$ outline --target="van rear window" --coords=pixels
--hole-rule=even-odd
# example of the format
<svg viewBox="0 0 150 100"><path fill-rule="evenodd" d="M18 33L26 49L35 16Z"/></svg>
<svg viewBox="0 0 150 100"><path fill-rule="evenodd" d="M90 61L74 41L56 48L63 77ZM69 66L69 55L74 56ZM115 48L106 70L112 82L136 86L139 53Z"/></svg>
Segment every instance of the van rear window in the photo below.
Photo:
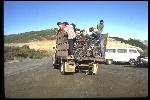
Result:
<svg viewBox="0 0 150 100"><path fill-rule="evenodd" d="M136 50L131 49L130 48L129 53L137 53Z"/></svg>
<svg viewBox="0 0 150 100"><path fill-rule="evenodd" d="M116 51L116 49L107 49L106 52L111 53L115 53Z"/></svg>
<svg viewBox="0 0 150 100"><path fill-rule="evenodd" d="M127 53L127 49L117 49L117 52L120 53Z"/></svg>

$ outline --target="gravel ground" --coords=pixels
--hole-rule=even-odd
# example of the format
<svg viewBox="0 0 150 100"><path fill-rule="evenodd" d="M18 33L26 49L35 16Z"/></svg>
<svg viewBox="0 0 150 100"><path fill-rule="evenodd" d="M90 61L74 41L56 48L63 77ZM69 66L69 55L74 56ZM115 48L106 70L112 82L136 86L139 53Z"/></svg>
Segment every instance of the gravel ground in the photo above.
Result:
<svg viewBox="0 0 150 100"><path fill-rule="evenodd" d="M78 73L66 75L61 75L60 70L58 69L53 69L51 59L49 58L44 58L42 59L28 59L21 62L7 63L4 64L4 74L5 94L6 98L104 98L125 97L147 97L148 95L148 68L138 68L133 66L125 65L107 65L103 64L99 65L98 71L97 75L86 75L83 73Z"/></svg>

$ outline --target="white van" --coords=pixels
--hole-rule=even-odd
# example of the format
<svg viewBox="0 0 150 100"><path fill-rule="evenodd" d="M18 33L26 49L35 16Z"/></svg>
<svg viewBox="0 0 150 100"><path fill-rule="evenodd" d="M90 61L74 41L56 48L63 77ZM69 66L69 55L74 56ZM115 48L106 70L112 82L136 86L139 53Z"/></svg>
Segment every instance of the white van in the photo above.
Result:
<svg viewBox="0 0 150 100"><path fill-rule="evenodd" d="M140 54L137 50L136 48L108 48L110 49L106 49L105 56L105 60L107 64L112 64L114 62L129 62L130 64L134 64L134 63L138 56L140 56Z"/></svg>

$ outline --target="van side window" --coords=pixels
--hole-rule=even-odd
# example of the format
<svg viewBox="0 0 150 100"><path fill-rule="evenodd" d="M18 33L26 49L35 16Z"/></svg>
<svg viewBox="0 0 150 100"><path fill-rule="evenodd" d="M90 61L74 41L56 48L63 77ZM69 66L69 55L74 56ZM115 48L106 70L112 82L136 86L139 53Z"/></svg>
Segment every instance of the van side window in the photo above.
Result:
<svg viewBox="0 0 150 100"><path fill-rule="evenodd" d="M136 50L131 49L130 48L129 53L137 53Z"/></svg>
<svg viewBox="0 0 150 100"><path fill-rule="evenodd" d="M106 51L109 53L115 53L116 51L116 49L107 49Z"/></svg>
<svg viewBox="0 0 150 100"><path fill-rule="evenodd" d="M127 49L117 49L117 52L120 53L127 53Z"/></svg>

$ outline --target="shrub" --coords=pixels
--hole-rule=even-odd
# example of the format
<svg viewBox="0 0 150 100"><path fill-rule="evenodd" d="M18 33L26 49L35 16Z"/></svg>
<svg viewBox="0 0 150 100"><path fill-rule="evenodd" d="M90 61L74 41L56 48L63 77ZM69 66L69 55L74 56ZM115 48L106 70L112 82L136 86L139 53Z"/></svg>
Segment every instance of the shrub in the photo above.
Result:
<svg viewBox="0 0 150 100"><path fill-rule="evenodd" d="M29 46L26 45L22 47L9 47L5 46L4 49L4 61L13 60L14 60L14 58L18 59L22 58L20 59L25 58L23 59L27 58L30 58L35 59L36 58L37 59L45 57L48 57L48 53L47 52L43 50L41 51L39 50L37 51L33 49L30 49Z"/></svg>

